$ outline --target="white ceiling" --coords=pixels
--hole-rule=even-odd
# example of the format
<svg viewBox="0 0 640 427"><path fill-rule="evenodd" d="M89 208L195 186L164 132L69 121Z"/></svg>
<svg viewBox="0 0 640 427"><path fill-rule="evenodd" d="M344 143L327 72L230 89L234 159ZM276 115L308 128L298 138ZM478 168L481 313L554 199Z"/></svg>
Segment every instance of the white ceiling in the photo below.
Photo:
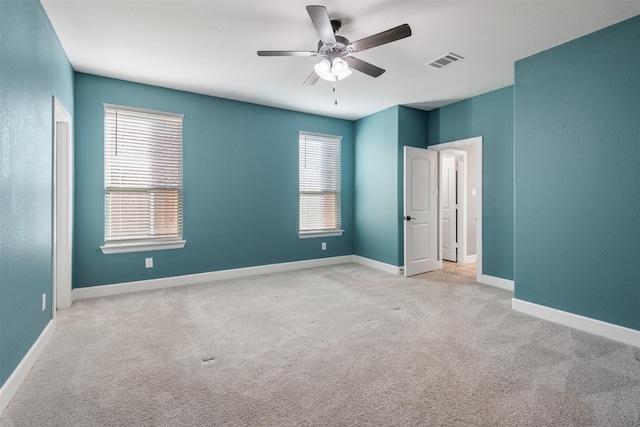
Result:
<svg viewBox="0 0 640 427"><path fill-rule="evenodd" d="M323 1L331 19L341 19L343 24L338 34L354 41L405 23L411 26L413 33L411 37L352 55L388 70L377 79L357 72L339 83L336 107L331 82L320 80L314 87L302 84L319 60L315 57L257 57L256 50L315 50L319 39L305 8L312 0L232 0L174 0L170 1L142 0L41 0L73 67L77 71L338 118L357 119L394 105L407 105L428 110L512 84L514 79L513 65L515 61L640 14L640 1L581 1L451 1L403 0ZM440 70L427 64L447 51L463 56L464 60Z"/></svg>

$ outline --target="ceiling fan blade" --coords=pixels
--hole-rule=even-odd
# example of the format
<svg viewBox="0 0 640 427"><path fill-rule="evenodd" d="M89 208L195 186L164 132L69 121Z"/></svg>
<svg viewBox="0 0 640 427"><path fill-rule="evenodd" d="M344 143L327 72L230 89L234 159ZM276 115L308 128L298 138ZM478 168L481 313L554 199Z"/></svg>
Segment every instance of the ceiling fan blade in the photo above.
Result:
<svg viewBox="0 0 640 427"><path fill-rule="evenodd" d="M306 85L314 85L320 78L318 74L314 71L313 71L304 82L303 84Z"/></svg>
<svg viewBox="0 0 640 427"><path fill-rule="evenodd" d="M412 34L410 26L407 23L399 26L351 43L349 46L349 52L358 52L408 37Z"/></svg>
<svg viewBox="0 0 640 427"><path fill-rule="evenodd" d="M317 56L319 52L309 51L257 51L257 56L302 56L304 57Z"/></svg>
<svg viewBox="0 0 640 427"><path fill-rule="evenodd" d="M327 44L335 44L336 42L335 35L325 6L311 5L306 7L310 17L315 27L320 40Z"/></svg>
<svg viewBox="0 0 640 427"><path fill-rule="evenodd" d="M385 70L374 65L354 57L345 57L344 59L348 64L352 68L363 73L375 78L383 74Z"/></svg>

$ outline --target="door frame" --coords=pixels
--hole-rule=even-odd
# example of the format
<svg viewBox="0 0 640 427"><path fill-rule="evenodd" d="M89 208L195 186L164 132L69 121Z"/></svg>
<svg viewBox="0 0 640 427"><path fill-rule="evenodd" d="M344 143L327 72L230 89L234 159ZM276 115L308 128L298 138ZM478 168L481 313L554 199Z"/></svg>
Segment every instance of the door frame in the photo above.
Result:
<svg viewBox="0 0 640 427"><path fill-rule="evenodd" d="M433 145L429 145L428 148L437 151L441 151L451 149L457 149L474 145L476 149L476 156L477 160L476 169L477 188L476 197L476 210L477 214L476 231L476 282L482 282L482 249L483 245L482 234L482 159L482 154L483 136L469 138ZM441 235L439 238L439 251L438 255L440 264L442 264L441 247ZM438 229L439 235L441 234L440 226L441 216L440 209L438 209ZM466 246L464 255L466 256Z"/></svg>
<svg viewBox="0 0 640 427"><path fill-rule="evenodd" d="M56 318L56 310L70 308L72 301L72 260L73 196L73 138L72 117L57 98L53 97L52 150L52 251L52 318Z"/></svg>
<svg viewBox="0 0 640 427"><path fill-rule="evenodd" d="M458 162L459 167L456 171L456 182L457 212L456 223L458 228L457 253L457 263L466 263L467 253L467 204L465 195L467 190L467 152L462 150L446 149L439 151L439 181L438 186L439 196L438 203L440 204L438 212L442 213L442 198L444 193L441 180L442 174L442 169L443 151L451 153L450 157L455 158ZM442 254L442 231L440 222L439 235L439 254ZM442 268L443 256L439 258L440 268Z"/></svg>

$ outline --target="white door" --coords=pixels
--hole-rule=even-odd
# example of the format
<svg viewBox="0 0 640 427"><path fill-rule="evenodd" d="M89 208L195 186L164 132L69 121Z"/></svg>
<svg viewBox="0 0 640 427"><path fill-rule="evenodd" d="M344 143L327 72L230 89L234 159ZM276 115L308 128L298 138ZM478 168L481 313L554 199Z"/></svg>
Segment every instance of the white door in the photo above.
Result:
<svg viewBox="0 0 640 427"><path fill-rule="evenodd" d="M440 201L441 211L442 253L443 260L457 262L457 184L456 157L444 157L441 163L441 197Z"/></svg>
<svg viewBox="0 0 640 427"><path fill-rule="evenodd" d="M438 155L436 151L411 147L404 147L404 267L404 276L410 276L434 270L438 267L437 252L437 215L438 211L437 202L437 187Z"/></svg>

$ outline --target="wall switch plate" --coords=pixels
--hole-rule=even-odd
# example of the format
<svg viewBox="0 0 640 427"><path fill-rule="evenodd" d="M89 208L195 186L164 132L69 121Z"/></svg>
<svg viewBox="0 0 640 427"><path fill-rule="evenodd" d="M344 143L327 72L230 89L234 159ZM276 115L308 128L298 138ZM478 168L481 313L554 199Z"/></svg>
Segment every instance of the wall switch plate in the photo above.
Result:
<svg viewBox="0 0 640 427"><path fill-rule="evenodd" d="M46 293L43 293L41 297L41 311L45 311L46 309Z"/></svg>
<svg viewBox="0 0 640 427"><path fill-rule="evenodd" d="M145 258L145 268L152 268L153 266L153 258Z"/></svg>
<svg viewBox="0 0 640 427"><path fill-rule="evenodd" d="M326 242L322 242L322 249L323 251L326 250Z"/></svg>

